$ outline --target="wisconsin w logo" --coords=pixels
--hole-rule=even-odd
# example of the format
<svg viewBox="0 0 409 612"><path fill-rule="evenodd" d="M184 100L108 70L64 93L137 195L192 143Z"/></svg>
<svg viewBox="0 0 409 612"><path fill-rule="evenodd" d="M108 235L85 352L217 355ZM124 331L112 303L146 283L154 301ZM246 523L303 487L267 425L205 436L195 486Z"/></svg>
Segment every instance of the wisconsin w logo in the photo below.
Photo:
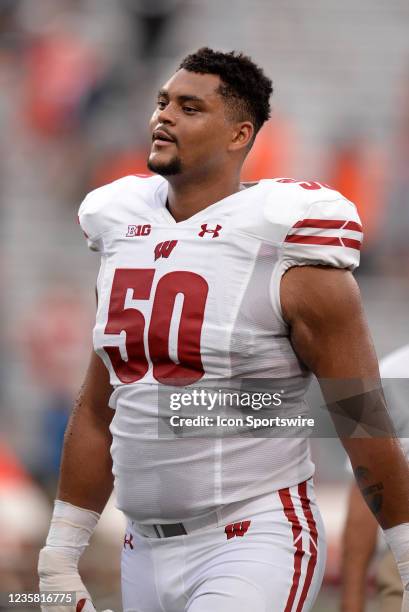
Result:
<svg viewBox="0 0 409 612"><path fill-rule="evenodd" d="M177 240L173 240L171 241L165 241L160 243L156 245L154 252L155 257L155 261L161 257L166 258L168 258L176 245L178 241Z"/></svg>
<svg viewBox="0 0 409 612"><path fill-rule="evenodd" d="M225 533L228 539L238 536L243 537L247 531L251 523L250 519L246 521L239 522L230 524L225 527Z"/></svg>

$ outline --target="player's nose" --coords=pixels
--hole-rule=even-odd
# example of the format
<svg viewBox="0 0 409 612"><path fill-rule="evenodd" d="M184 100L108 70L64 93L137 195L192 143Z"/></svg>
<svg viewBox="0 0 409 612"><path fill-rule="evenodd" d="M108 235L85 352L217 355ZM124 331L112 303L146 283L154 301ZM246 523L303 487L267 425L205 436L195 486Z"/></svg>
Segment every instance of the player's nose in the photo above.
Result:
<svg viewBox="0 0 409 612"><path fill-rule="evenodd" d="M171 104L168 104L165 108L161 109L158 110L157 118L159 123L168 124L173 124L174 126L177 116L174 109Z"/></svg>

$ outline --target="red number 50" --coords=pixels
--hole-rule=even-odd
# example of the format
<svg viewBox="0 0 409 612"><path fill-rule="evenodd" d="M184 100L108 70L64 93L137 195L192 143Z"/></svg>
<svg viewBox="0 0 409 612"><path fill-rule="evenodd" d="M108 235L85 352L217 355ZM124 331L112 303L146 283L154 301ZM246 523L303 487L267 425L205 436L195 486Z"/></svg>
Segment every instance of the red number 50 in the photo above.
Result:
<svg viewBox="0 0 409 612"><path fill-rule="evenodd" d="M199 275L191 272L176 271L166 274L159 280L154 298L148 336L149 355L153 365L153 377L161 383L176 384L190 384L200 379L204 373L200 350L200 340L208 289L208 285L205 279ZM134 307L124 307L128 289L132 290L132 299L149 300L155 269L117 269L114 276L105 334L118 335L125 331L126 337L125 343L128 360L123 360L119 347L107 346L103 347L109 357L116 374L121 381L128 384L138 381L147 373L149 366L144 344L145 316ZM177 294L183 294L183 303L178 332L177 351L179 363L175 363L169 356L169 340L171 321Z"/></svg>

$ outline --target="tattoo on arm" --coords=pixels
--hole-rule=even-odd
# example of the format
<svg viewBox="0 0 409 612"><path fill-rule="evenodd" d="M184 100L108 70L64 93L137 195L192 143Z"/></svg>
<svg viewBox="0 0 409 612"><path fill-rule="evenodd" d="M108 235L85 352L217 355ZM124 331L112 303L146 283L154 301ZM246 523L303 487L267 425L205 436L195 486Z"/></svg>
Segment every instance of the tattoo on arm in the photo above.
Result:
<svg viewBox="0 0 409 612"><path fill-rule="evenodd" d="M373 484L369 484L371 475L370 470L363 466L357 466L354 470L354 472L357 483L366 502L373 514L377 517L381 510L383 502L383 496L382 492L384 488L382 481Z"/></svg>
<svg viewBox="0 0 409 612"><path fill-rule="evenodd" d="M357 466L354 470L354 474L358 484L360 487L366 482L368 482L370 476L370 472L369 469L363 466Z"/></svg>

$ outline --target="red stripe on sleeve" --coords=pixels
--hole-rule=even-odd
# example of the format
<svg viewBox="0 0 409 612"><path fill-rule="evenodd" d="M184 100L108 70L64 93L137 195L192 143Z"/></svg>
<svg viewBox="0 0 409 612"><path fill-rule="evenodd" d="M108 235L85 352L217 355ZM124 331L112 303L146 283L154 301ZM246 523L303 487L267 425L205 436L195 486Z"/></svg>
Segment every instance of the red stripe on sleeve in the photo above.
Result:
<svg viewBox="0 0 409 612"><path fill-rule="evenodd" d="M340 229L345 224L345 220L335 220L313 219L304 219L298 221L292 228L313 228L334 229Z"/></svg>
<svg viewBox="0 0 409 612"><path fill-rule="evenodd" d="M302 612L305 601L309 591L317 562L317 557L318 535L316 524L312 512L309 499L307 495L307 483L303 482L298 485L298 492L300 497L304 515L307 521L309 532L310 543L309 546L310 557L308 563L306 575L303 587L296 611L297 612Z"/></svg>
<svg viewBox="0 0 409 612"><path fill-rule="evenodd" d="M358 223L353 221L349 221L344 227L343 229L347 230L351 230L361 232L363 232L363 230L362 226Z"/></svg>
<svg viewBox="0 0 409 612"><path fill-rule="evenodd" d="M289 594L284 612L291 612L293 607L294 601L298 590L301 572L301 565L304 552L302 549L302 539L301 534L302 528L297 515L296 515L289 488L285 488L278 491L284 512L292 528L294 547L295 545L294 558L294 569L292 585Z"/></svg>
<svg viewBox="0 0 409 612"><path fill-rule="evenodd" d="M358 240L353 239L349 238L344 238L344 236L341 240L346 247L352 248L358 250L360 250L362 245L360 241Z"/></svg>
<svg viewBox="0 0 409 612"><path fill-rule="evenodd" d="M331 246L343 246L340 238L336 237L312 236L303 235L299 234L295 234L286 236L285 242L289 243L304 244L326 245Z"/></svg>
<svg viewBox="0 0 409 612"><path fill-rule="evenodd" d="M293 228L309 228L332 229L341 229L363 232L362 226L358 223L353 221L339 220L317 219L308 219L310 218L297 221L293 226Z"/></svg>

